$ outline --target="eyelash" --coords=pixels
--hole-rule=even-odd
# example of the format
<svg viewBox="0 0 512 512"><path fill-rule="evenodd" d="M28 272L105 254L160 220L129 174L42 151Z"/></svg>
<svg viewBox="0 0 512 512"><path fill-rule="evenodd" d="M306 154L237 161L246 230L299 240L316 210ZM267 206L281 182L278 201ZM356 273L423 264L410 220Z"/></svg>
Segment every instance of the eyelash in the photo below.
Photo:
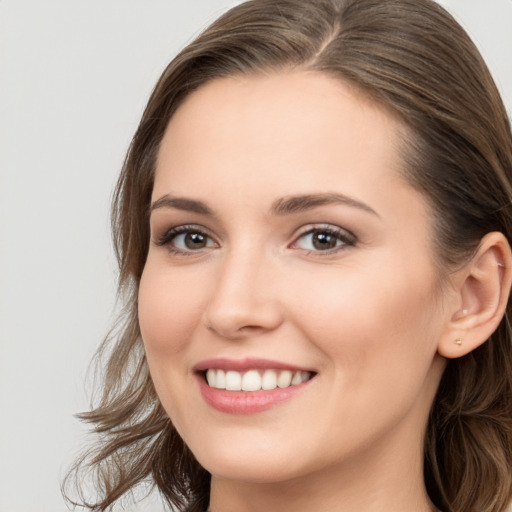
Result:
<svg viewBox="0 0 512 512"><path fill-rule="evenodd" d="M167 231L155 242L157 246L166 246L169 251L170 252L175 254L189 256L196 252L194 249L184 250L176 247L171 243L180 235L200 235L204 237L208 240L214 240L207 232L196 225L183 225L172 228Z"/></svg>
<svg viewBox="0 0 512 512"><path fill-rule="evenodd" d="M324 225L316 225L305 228L305 230L297 236L291 245L292 247L297 246L299 241L310 235L321 234L334 237L336 243L335 247L323 250L316 249L303 249L309 254L313 254L322 256L326 256L334 254L346 248L356 245L357 239L352 233L344 229L331 225L326 224Z"/></svg>
<svg viewBox="0 0 512 512"><path fill-rule="evenodd" d="M345 248L356 245L357 239L351 232L332 225L315 225L304 228L306 230L299 234L289 246L296 249L299 241L310 235L321 234L334 237L336 243L335 247L324 250L316 249L303 249L307 254L324 255L331 255ZM180 235L199 235L205 238L207 245L211 240L218 247L217 242L203 229L196 225L182 225L170 229L157 239L155 243L158 246L166 246L170 253L186 256L191 256L210 246L202 247L196 250L192 249L185 250L177 248L172 242Z"/></svg>

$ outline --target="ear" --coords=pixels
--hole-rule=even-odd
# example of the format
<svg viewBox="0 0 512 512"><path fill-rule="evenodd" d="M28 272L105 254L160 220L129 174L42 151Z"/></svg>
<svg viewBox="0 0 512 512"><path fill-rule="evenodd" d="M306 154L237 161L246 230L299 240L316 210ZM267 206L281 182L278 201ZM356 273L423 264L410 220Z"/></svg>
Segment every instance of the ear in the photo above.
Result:
<svg viewBox="0 0 512 512"><path fill-rule="evenodd" d="M504 235L498 232L492 232L483 237L477 251L469 263L454 275L455 299L449 303L454 304L448 327L440 338L438 345L438 353L447 358L456 358L467 354L485 342L497 328L505 313L510 291L512 279L512 258L510 245Z"/></svg>

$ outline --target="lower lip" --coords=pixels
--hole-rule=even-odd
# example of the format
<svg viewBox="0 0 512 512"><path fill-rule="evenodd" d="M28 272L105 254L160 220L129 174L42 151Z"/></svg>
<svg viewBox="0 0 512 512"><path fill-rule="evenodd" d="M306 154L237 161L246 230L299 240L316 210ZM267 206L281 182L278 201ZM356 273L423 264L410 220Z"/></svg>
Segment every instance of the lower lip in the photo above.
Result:
<svg viewBox="0 0 512 512"><path fill-rule="evenodd" d="M272 390L264 390L248 392L242 391L228 391L211 387L206 383L203 376L198 375L199 388L202 396L206 403L216 410L224 413L246 415L265 411L293 398L305 388L311 381L311 379L301 384L292 386L285 388L276 388Z"/></svg>

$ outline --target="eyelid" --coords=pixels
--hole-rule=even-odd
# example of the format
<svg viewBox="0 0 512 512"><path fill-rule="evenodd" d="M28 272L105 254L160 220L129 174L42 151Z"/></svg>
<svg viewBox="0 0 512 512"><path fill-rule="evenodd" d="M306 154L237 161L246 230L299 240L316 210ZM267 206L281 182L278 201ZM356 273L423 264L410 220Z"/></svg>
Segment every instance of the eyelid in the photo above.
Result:
<svg viewBox="0 0 512 512"><path fill-rule="evenodd" d="M329 255L340 251L355 245L357 241L357 237L351 232L337 225L324 223L320 224L309 224L301 227L288 247L317 255ZM171 227L153 238L153 242L157 247L166 246L170 252L181 255L187 255L198 254L205 250L212 249L212 245L194 249L182 249L173 245L172 241L181 234L196 233L203 235L213 243L216 248L220 246L214 235L211 234L210 230L199 224L184 224ZM322 232L330 234L337 238L341 243L332 248L322 249L309 249L298 247L298 243L301 238L314 234L316 232Z"/></svg>
<svg viewBox="0 0 512 512"><path fill-rule="evenodd" d="M316 232L326 232L334 235L343 243L331 249L321 250L312 250L302 249L308 252L320 255L329 255L349 247L356 245L357 241L357 237L351 232L339 226L324 223L320 224L310 224L301 228L298 234L297 233L289 247L294 248L301 248L295 247L300 239Z"/></svg>
<svg viewBox="0 0 512 512"><path fill-rule="evenodd" d="M164 231L161 235L157 235L153 240L153 243L158 246L167 246L169 251L176 253L188 255L194 253L199 253L202 249L194 250L182 250L172 246L171 243L176 237L182 234L193 233L201 234L214 242L217 247L219 245L214 236L210 232L210 231L203 226L196 224L184 224L182 225L173 226ZM204 249L209 249L209 246Z"/></svg>

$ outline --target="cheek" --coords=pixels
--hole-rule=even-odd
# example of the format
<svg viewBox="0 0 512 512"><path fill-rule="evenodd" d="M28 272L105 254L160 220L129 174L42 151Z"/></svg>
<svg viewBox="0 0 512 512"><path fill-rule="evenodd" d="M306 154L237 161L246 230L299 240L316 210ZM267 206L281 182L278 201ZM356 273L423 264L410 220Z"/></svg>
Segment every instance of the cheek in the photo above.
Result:
<svg viewBox="0 0 512 512"><path fill-rule="evenodd" d="M182 400L190 391L190 363L187 350L197 327L201 323L203 294L199 293L200 288L171 272L163 265L156 264L148 259L139 287L138 304L139 323L149 369L156 392L169 417L173 418L173 422L178 431L182 430L180 418L187 417L186 403Z"/></svg>
<svg viewBox="0 0 512 512"><path fill-rule="evenodd" d="M302 318L296 317L307 337L323 354L322 378L327 390L323 397L323 405L331 414L323 427L322 436L334 439L342 438L351 440L350 445L357 446L365 440L397 425L411 413L419 429L431 404L437 383L437 374L432 371L436 350L436 341L441 323L437 319L436 295L433 289L427 289L426 282L420 275L415 277L397 273L372 272L368 271L352 272L337 281L328 282L317 279L311 283L308 309L305 303L300 304Z"/></svg>
<svg viewBox="0 0 512 512"><path fill-rule="evenodd" d="M395 257L394 266L352 269L347 272L340 272L338 279L323 279L317 275L309 283L308 301L297 302L298 318L307 334L329 358L333 365L338 365L343 369L339 374L344 378L350 373L352 383L358 382L360 378L373 375L388 378L398 371L403 377L405 371L414 379L414 372L428 370L436 351L436 343L440 327L434 277L429 266L422 272L418 266L408 272L407 264L397 265ZM380 268L388 268L388 272L382 272Z"/></svg>
<svg viewBox="0 0 512 512"><path fill-rule="evenodd" d="M178 353L185 347L192 332L199 322L201 317L201 297L197 283L189 283L185 281L176 279L170 272L147 263L143 273L140 284L138 300L138 310L141 333L148 352L156 351L161 352Z"/></svg>

